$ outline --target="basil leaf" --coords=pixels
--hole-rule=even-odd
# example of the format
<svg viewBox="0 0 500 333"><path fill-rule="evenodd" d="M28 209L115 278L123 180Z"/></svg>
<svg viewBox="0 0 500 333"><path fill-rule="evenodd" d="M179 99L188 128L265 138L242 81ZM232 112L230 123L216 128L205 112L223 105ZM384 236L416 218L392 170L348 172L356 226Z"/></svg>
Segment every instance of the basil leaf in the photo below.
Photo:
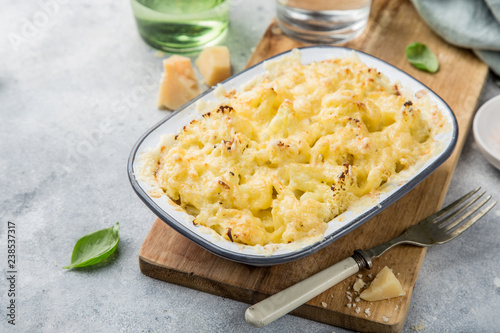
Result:
<svg viewBox="0 0 500 333"><path fill-rule="evenodd" d="M407 46L405 51L407 59L410 63L418 69L432 73L438 72L439 66L438 60L434 53L424 44L417 42L411 44Z"/></svg>
<svg viewBox="0 0 500 333"><path fill-rule="evenodd" d="M68 269L76 267L83 267L96 264L107 258L114 253L117 248L119 241L119 223L117 222L113 227L96 231L88 234L79 239L76 243L73 251L70 265L63 267L63 269Z"/></svg>

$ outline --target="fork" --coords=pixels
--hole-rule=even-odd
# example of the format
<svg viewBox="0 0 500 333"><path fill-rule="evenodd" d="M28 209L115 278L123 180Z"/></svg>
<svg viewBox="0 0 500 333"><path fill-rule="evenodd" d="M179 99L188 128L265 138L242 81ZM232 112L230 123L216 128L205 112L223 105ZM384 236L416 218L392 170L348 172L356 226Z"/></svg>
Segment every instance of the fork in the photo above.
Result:
<svg viewBox="0 0 500 333"><path fill-rule="evenodd" d="M403 234L383 244L374 247L368 250L354 250L354 255L341 261L298 283L248 308L245 313L246 321L256 327L263 327L286 314L364 268L371 269L373 260L379 257L389 249L400 244L410 244L424 247L428 247L437 244L443 244L453 239L470 227L494 207L497 202L493 201L486 206L492 196L488 196L479 202L486 192L476 195L480 188L479 187L439 211L407 229Z"/></svg>

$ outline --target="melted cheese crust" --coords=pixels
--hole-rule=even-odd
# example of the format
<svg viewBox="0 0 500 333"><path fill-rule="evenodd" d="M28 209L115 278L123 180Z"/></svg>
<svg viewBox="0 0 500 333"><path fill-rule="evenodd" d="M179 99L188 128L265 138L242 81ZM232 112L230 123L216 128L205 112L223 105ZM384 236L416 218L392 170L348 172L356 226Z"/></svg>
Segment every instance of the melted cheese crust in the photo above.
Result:
<svg viewBox="0 0 500 333"><path fill-rule="evenodd" d="M411 171L431 157L436 148L435 136L445 125L444 118L433 103L426 97L417 98L393 84L374 68L369 68L354 56L301 65L299 52L293 52L291 56L266 64L267 73L255 79L240 91L227 92L220 105L208 106L201 119L192 121L175 136L165 136L159 146L142 156L140 177L155 189L152 196L165 194L189 214L195 216L193 223L210 228L229 241L250 245L283 244L322 237L328 223L365 195L374 193L383 184Z"/></svg>

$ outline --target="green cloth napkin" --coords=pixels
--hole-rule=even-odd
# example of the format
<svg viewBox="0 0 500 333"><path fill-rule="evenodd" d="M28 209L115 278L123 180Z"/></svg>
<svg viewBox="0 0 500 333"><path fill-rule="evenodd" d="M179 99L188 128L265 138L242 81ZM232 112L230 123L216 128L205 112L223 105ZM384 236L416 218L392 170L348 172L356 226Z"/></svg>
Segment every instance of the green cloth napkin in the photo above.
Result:
<svg viewBox="0 0 500 333"><path fill-rule="evenodd" d="M481 59L498 75L500 75L500 0L412 0L412 2L418 12L425 22L440 36L450 43L461 47L473 49L477 56Z"/></svg>

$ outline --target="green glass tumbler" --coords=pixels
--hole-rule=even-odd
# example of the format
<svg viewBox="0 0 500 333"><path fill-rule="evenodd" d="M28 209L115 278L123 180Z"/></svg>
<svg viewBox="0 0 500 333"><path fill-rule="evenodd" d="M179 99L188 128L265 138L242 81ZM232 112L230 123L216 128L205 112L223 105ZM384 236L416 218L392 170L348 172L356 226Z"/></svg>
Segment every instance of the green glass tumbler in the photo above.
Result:
<svg viewBox="0 0 500 333"><path fill-rule="evenodd" d="M230 5L228 0L131 0L134 13L140 35L147 43L155 48L168 52L181 53L195 52L206 46L215 44L224 36L228 26Z"/></svg>

